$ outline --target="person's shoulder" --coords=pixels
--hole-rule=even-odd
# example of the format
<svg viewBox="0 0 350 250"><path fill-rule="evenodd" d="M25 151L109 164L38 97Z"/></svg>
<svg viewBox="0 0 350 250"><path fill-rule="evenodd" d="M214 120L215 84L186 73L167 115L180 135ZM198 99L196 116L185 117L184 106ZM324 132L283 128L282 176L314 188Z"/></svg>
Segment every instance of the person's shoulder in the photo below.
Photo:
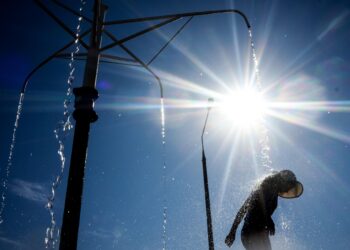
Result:
<svg viewBox="0 0 350 250"><path fill-rule="evenodd" d="M261 184L261 185L268 184L266 185L271 184L275 183L278 177L278 174L274 173L267 175L263 180Z"/></svg>

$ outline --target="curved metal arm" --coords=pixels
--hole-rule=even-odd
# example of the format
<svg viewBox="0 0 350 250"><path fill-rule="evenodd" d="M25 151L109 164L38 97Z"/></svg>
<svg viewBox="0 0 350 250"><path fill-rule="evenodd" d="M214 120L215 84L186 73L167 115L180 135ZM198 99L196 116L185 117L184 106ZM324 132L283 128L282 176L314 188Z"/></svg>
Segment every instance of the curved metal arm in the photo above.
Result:
<svg viewBox="0 0 350 250"><path fill-rule="evenodd" d="M163 97L163 88L162 83L160 79L149 67L134 54L123 45L123 43L155 29L184 17L191 17L205 15L225 13L232 13L239 14L243 18L248 29L252 28L248 20L248 19L244 13L236 9L227 9L223 10L219 10L198 12L193 12L174 14L170 15L156 16L151 17L130 19L105 22L102 24L106 26L109 25L122 24L136 22L141 22L153 20L169 19L163 22L162 22L140 32L138 32L123 39L119 40L114 37L109 32L105 31L105 33L115 42L102 48L101 48L100 52L106 50L118 45L139 63L155 77L159 84L161 93L161 97ZM203 146L203 133L202 135L202 148Z"/></svg>
<svg viewBox="0 0 350 250"><path fill-rule="evenodd" d="M244 13L236 9L224 9L222 10L205 11L199 12L194 12L182 13L167 15L160 16L156 16L141 18L128 19L111 21L105 22L104 25L110 25L123 24L135 22L142 22L154 20L166 19L173 18L177 18L193 16L209 15L213 14L228 13L235 13L240 15L244 20L248 28L251 28L251 26L248 20L248 19Z"/></svg>
<svg viewBox="0 0 350 250"><path fill-rule="evenodd" d="M159 76L153 71L141 60L127 48L123 45L121 43L121 48L125 51L138 62L148 71L155 77L159 85L160 89L160 97L162 98L164 97L163 90L163 85L161 81Z"/></svg>
<svg viewBox="0 0 350 250"><path fill-rule="evenodd" d="M28 74L24 81L21 89L21 93L25 93L25 91L29 82L29 80L33 75L35 73L41 68L58 55L73 44L75 43L75 40L72 40L71 42L67 44L63 47L55 52L40 63ZM91 32L91 29L88 30L81 34L80 38L84 37L85 36Z"/></svg>

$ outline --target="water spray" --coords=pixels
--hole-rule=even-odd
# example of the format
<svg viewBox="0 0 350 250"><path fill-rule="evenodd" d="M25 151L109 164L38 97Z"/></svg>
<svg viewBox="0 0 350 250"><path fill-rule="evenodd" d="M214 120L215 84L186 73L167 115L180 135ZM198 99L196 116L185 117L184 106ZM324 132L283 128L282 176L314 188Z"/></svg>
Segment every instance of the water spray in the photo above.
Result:
<svg viewBox="0 0 350 250"><path fill-rule="evenodd" d="M51 185L51 193L48 198L47 202L46 207L49 212L50 216L50 225L46 228L45 243L45 247L54 249L58 241L60 231L57 225L56 216L56 212L54 208L56 196L56 192L62 180L64 174L65 168L66 157L65 152L65 138L69 135L70 131L73 127L71 120L71 113L69 109L72 103L73 85L75 78L74 74L75 72L75 60L80 50L79 36L81 32L82 14L83 8L86 4L85 0L80 0L80 4L78 21L75 33L76 37L74 49L70 54L69 64L69 75L67 81L67 88L66 95L65 99L63 103L63 116L56 126L54 133L56 139L59 147L57 152L59 156L60 162L60 169L58 173L53 181Z"/></svg>

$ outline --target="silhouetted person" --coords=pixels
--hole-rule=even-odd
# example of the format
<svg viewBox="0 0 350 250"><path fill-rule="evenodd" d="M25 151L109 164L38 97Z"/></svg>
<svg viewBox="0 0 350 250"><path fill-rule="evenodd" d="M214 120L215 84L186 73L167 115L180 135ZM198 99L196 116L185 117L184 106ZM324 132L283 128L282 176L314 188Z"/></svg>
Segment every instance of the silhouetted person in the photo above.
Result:
<svg viewBox="0 0 350 250"><path fill-rule="evenodd" d="M231 229L224 242L230 247L234 243L236 231L243 217L245 216L244 223L241 233L241 240L244 246L248 250L271 250L271 245L269 235L275 235L275 226L271 217L277 206L278 200L278 196L285 198L297 198L302 194L303 190L302 183L298 182L293 172L289 170L284 170L268 176L264 179L262 181L250 195L237 214Z"/></svg>

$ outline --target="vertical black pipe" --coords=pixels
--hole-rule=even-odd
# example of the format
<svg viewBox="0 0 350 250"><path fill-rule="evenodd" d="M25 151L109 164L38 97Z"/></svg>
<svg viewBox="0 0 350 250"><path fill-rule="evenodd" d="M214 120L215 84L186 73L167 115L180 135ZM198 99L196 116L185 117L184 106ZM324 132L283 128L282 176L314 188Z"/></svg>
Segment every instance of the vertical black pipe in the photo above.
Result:
<svg viewBox="0 0 350 250"><path fill-rule="evenodd" d="M62 226L61 230L60 245L60 250L75 250L77 247L78 232L79 230L80 214L83 186L87 147L88 145L88 138L90 127L90 122L82 122L77 120L76 124L75 129L72 153L71 157L71 166L69 172L69 176L67 189L66 196L65 207Z"/></svg>
<svg viewBox="0 0 350 250"><path fill-rule="evenodd" d="M214 250L214 242L212 224L211 212L210 201L209 188L207 170L206 159L204 151L204 148L202 151L202 162L203 174L204 182L205 200L206 208L207 224L208 238L209 250Z"/></svg>
<svg viewBox="0 0 350 250"><path fill-rule="evenodd" d="M82 87L73 89L75 97L75 109L73 116L76 121L74 135L71 157L66 195L62 226L60 240L60 250L76 250L77 246L80 218L81 206L83 190L85 167L87 153L90 125L97 120L97 115L94 109L94 103L98 96L98 92L95 88L99 61L99 50L101 45L101 41L104 17L106 7L102 5L101 0L95 0L94 7L94 17L87 60L85 68L84 78Z"/></svg>
<svg viewBox="0 0 350 250"><path fill-rule="evenodd" d="M210 201L209 188L206 159L204 148L204 143L203 138L206 127L207 122L209 115L210 110L211 108L210 103L214 100L211 98L208 99L209 104L208 105L207 114L203 128L201 137L202 149L202 162L203 178L204 182L205 200L206 209L207 225L208 240L209 250L214 250L214 241L212 224L211 211Z"/></svg>

